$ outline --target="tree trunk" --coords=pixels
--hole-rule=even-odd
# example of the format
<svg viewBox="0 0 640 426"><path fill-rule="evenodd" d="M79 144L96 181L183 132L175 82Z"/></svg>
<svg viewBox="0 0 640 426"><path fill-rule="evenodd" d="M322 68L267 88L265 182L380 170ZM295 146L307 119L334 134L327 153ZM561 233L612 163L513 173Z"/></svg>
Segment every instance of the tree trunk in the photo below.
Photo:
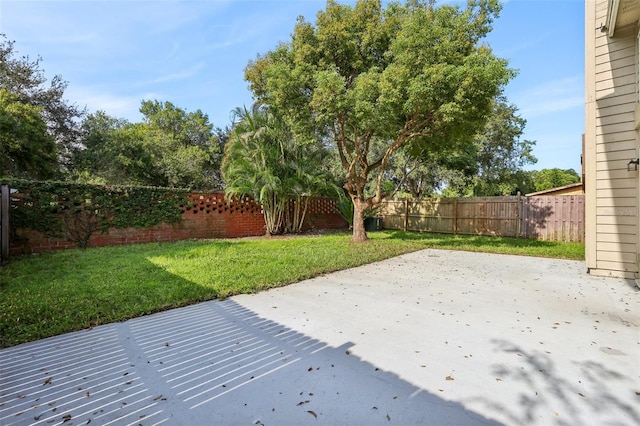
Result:
<svg viewBox="0 0 640 426"><path fill-rule="evenodd" d="M365 228L364 221L364 212L367 207L367 203L360 201L356 199L353 199L354 207L353 227L352 242L364 242L368 240Z"/></svg>

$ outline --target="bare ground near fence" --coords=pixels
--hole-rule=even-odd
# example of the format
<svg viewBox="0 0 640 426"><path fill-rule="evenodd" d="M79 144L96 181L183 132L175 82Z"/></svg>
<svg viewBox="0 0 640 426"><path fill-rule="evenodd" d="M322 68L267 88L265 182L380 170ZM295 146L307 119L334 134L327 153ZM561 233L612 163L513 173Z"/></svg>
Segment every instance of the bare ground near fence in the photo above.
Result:
<svg viewBox="0 0 640 426"><path fill-rule="evenodd" d="M550 241L584 242L584 195L566 195L564 196L540 196L526 197L520 196L502 197L446 198L438 198L419 200L390 200L383 202L380 213L383 228L411 231L471 235L488 235L532 238Z"/></svg>

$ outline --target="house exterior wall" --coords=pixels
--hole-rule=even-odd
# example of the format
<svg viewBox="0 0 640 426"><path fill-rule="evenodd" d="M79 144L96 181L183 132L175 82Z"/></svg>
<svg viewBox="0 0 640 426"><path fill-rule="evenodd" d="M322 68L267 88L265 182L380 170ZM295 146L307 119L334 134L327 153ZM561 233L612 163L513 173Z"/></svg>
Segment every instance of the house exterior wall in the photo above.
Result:
<svg viewBox="0 0 640 426"><path fill-rule="evenodd" d="M639 240L638 203L638 171L627 169L629 160L639 158L638 119L638 24L628 25L615 31L615 36L611 38L607 26L611 15L610 0L587 0L585 10L585 82L586 86L585 125L585 159L586 191L585 205L586 245L586 265L592 274L634 278L638 278L638 244Z"/></svg>

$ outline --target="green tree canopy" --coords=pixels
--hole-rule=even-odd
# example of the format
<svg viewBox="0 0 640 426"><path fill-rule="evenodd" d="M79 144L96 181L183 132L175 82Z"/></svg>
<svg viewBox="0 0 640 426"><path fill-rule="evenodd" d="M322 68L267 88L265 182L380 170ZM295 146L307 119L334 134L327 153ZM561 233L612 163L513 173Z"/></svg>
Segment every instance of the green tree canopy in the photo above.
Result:
<svg viewBox="0 0 640 426"><path fill-rule="evenodd" d="M208 116L200 110L189 112L177 107L170 102L148 101L143 101L140 110L144 117L142 126L145 140L145 145L151 155L154 166L158 168L166 181L165 186L182 187L189 187L203 189L212 189L219 186L219 167L221 159L220 147L214 132L213 124L209 122Z"/></svg>
<svg viewBox="0 0 640 426"><path fill-rule="evenodd" d="M476 137L475 146L478 169L473 192L477 196L509 195L524 190L520 173L525 165L535 164L537 159L532 152L535 142L520 139L527 121L517 115L517 108L513 105L508 103L505 97L498 97L494 102L492 112L482 132Z"/></svg>
<svg viewBox="0 0 640 426"><path fill-rule="evenodd" d="M80 137L80 147L74 153L74 172L77 180L106 183L180 187L198 189L215 189L221 186L220 166L223 145L227 137L222 129L214 129L207 116L199 110L190 113L168 102L143 101L140 109L144 116L142 123L131 123L126 120L114 118L100 111L85 118L81 126Z"/></svg>
<svg viewBox="0 0 640 426"><path fill-rule="evenodd" d="M413 153L453 150L472 141L491 109L492 101L514 74L507 66L507 62L496 57L488 46L479 42L491 29L491 24L501 10L497 0L469 1L464 8L451 5L435 6L435 2L412 0L405 4L391 3L383 10L380 0L360 0L352 7L329 0L325 10L318 13L315 24L299 19L290 40L247 65L245 75L257 99L279 110L298 139L307 141L325 138L338 152L345 180L344 187L354 203L354 241L366 241L363 220L363 210L382 201L384 176L399 149L407 148ZM374 181L373 194L366 193L367 183Z"/></svg>
<svg viewBox="0 0 640 426"><path fill-rule="evenodd" d="M535 191L541 191L554 188L572 184L580 182L580 175L573 169L566 169L553 168L549 169L544 169L533 172L533 180Z"/></svg>
<svg viewBox="0 0 640 426"><path fill-rule="evenodd" d="M84 110L64 99L64 94L68 83L57 75L52 78L48 84L40 65L41 59L31 60L26 56L17 58L14 49L14 42L7 40L6 35L0 34L0 88L11 94L12 104L21 103L28 106L30 113L26 115L17 115L13 118L32 116L33 112L39 115L44 127L38 125L40 131L44 131L48 138L52 138L57 146L57 159L62 167L66 166L69 155L77 137L77 122L84 114ZM50 155L48 150L43 151L41 145L35 144L33 155ZM33 122L24 124L34 132ZM43 158L38 164L50 163L48 158ZM16 126L15 131L19 133L24 131ZM15 135L16 140L21 136Z"/></svg>
<svg viewBox="0 0 640 426"><path fill-rule="evenodd" d="M519 191L523 193L533 188L531 179L523 170L524 165L533 164L538 161L532 152L535 141L521 140L526 121L517 114L517 107L508 103L504 95L495 98L485 126L476 135L473 142L447 151L428 151L413 153L401 149L394 160L394 166L390 174L391 179L398 184L399 193L407 193L415 198L434 195L443 189L448 196L480 196L509 195Z"/></svg>
<svg viewBox="0 0 640 426"><path fill-rule="evenodd" d="M54 139L48 135L46 125L41 116L41 108L20 102L15 95L0 87L0 176L7 176L36 179L48 179L53 177L57 167L57 151Z"/></svg>
<svg viewBox="0 0 640 426"><path fill-rule="evenodd" d="M93 183L132 185L152 185L159 186L166 181L154 164L151 154L145 145L145 129L139 124L133 124L125 120L112 117L101 111L89 115L84 119L80 128L80 148L75 151L73 162L73 171L77 180Z"/></svg>

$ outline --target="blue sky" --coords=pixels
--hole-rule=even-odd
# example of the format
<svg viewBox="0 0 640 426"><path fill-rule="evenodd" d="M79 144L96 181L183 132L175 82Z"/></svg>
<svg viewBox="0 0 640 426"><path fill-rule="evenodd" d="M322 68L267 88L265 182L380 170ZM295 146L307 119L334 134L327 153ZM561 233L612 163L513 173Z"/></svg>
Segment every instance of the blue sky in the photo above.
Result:
<svg viewBox="0 0 640 426"><path fill-rule="evenodd" d="M299 14L314 22L316 12L325 7L325 0L181 0L81 0L71 1L49 0L0 0L0 32L15 42L15 51L31 58L42 57L42 66L48 79L58 74L69 83L65 98L91 111L102 110L113 116L140 122L139 108L141 100L154 99L171 102L188 111L202 109L216 126L223 127L230 123L229 112L237 106L250 105L252 100L242 73L249 60L276 47L277 43L288 41ZM487 40L498 56L508 59L511 67L519 70L519 75L508 84L505 94L527 121L524 138L537 141L534 153L539 160L534 169L559 167L580 170L581 136L584 130L584 0L510 0L505 3L501 14Z"/></svg>

